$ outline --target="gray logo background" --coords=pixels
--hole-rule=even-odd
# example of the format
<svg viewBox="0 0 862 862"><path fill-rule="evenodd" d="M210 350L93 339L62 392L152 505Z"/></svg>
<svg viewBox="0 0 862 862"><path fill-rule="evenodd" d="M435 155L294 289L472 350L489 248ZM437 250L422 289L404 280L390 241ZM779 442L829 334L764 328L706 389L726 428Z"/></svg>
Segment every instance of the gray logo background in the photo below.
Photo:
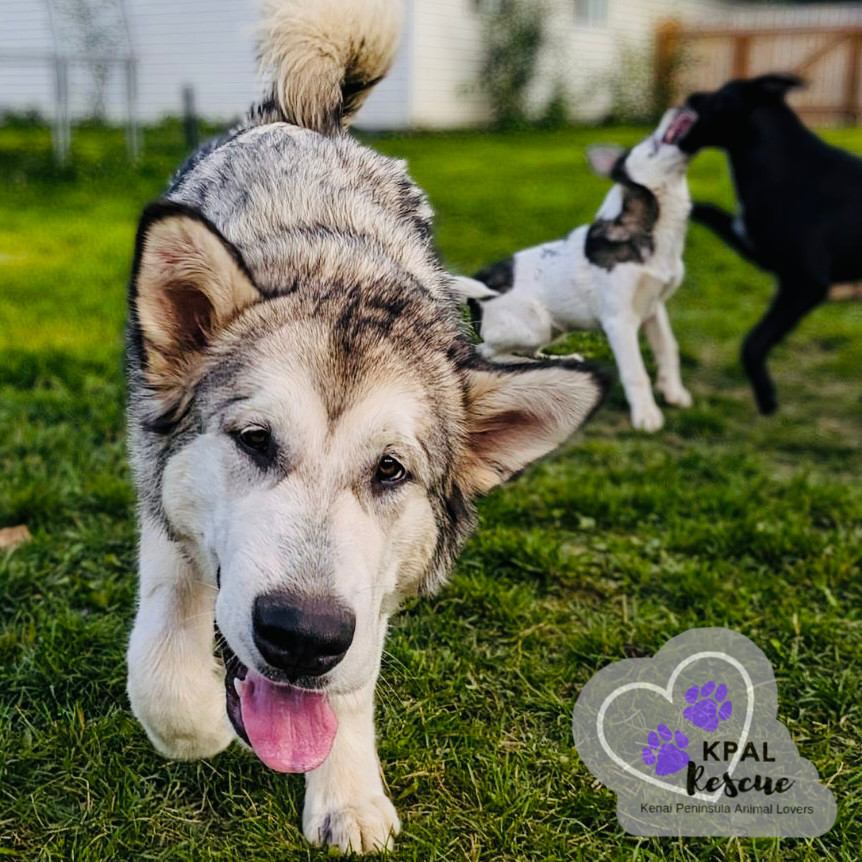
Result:
<svg viewBox="0 0 862 862"><path fill-rule="evenodd" d="M576 749L591 772L618 794L617 817L626 832L637 835L816 836L828 831L836 817L836 804L831 791L820 783L816 767L800 756L785 726L777 720L777 690L772 667L762 651L742 634L721 628L692 629L670 640L653 658L618 661L599 671L583 689L574 710L573 730ZM774 788L780 778L789 789L768 795L755 789L728 796L724 785L707 789L707 779L727 773L735 786L742 778L770 780ZM694 795L688 794L689 760L700 773Z"/></svg>

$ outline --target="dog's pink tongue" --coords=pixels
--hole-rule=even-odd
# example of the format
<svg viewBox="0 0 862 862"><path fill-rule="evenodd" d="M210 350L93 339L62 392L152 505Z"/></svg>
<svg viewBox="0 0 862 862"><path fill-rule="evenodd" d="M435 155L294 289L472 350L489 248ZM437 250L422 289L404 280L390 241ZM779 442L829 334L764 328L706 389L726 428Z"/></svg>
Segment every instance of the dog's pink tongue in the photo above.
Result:
<svg viewBox="0 0 862 862"><path fill-rule="evenodd" d="M265 765L279 772L304 773L319 767L330 752L337 729L337 719L323 694L275 684L249 668L241 697L242 721L249 740L255 752Z"/></svg>

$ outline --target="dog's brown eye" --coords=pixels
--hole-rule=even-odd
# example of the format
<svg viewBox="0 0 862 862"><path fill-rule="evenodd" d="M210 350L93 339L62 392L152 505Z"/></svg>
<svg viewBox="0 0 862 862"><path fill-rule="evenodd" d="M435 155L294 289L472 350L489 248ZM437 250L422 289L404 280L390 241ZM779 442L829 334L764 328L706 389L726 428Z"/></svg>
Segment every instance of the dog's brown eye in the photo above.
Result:
<svg viewBox="0 0 862 862"><path fill-rule="evenodd" d="M378 464L375 476L376 481L382 484L391 486L399 483L403 481L407 478L407 471L401 463L391 456L384 456Z"/></svg>
<svg viewBox="0 0 862 862"><path fill-rule="evenodd" d="M239 441L243 447L254 452L261 453L266 452L269 448L271 439L271 435L268 429L257 427L249 427L240 432L237 436Z"/></svg>

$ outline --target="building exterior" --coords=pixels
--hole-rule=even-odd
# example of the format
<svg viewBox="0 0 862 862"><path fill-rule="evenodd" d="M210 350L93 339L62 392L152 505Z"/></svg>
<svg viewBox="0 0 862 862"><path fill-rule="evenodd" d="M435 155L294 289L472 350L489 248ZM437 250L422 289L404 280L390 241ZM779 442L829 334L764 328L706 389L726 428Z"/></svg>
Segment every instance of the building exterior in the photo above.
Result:
<svg viewBox="0 0 862 862"><path fill-rule="evenodd" d="M671 17L689 21L725 8L721 0L524 0L529 3L541 3L545 22L545 43L538 60L536 78L528 95L531 107L538 115L555 95L562 95L574 118L587 121L599 119L612 109L615 99L622 97L632 103L647 98L652 71L651 59L655 29L660 20ZM487 99L478 83L483 51L483 15L493 12L497 0L407 0L407 14L401 49L393 75L374 92L359 119L368 126L438 128L480 124L490 119Z"/></svg>
<svg viewBox="0 0 862 862"><path fill-rule="evenodd" d="M149 122L182 112L182 87L192 86L199 115L226 122L239 116L264 88L256 73L254 29L259 16L256 0L86 0L107 20L108 12L124 5L129 42L106 33L104 52L117 54L118 63L101 66L102 94L94 93L94 72L100 68L91 61L73 58L68 64L69 111L73 119L87 116L98 105L110 119L124 119L128 92L121 58L134 57L136 110L140 122ZM674 18L685 24L755 20L748 6L718 0L522 0L542 9L545 38L528 96L529 107L538 117L552 98L561 97L574 119L599 120L612 111L633 113L648 100L653 71L652 56L656 26L663 19ZM404 0L406 14L401 48L391 73L374 92L358 116L357 125L368 128L449 128L484 124L490 119L488 100L479 83L485 18L501 0ZM78 0L2 0L0 7L0 112L34 109L49 118L55 111L55 56L66 51L77 57L81 47L56 39L57 10ZM771 7L768 14L781 17L781 7Z"/></svg>
<svg viewBox="0 0 862 862"><path fill-rule="evenodd" d="M147 123L182 112L182 87L192 85L199 114L215 120L228 120L240 116L262 89L256 73L254 29L258 18L253 0L86 0L95 6L125 5L132 52L136 62L136 108L140 121ZM80 56L81 39L61 38L56 47L52 35L52 6L55 27L58 13L69 0L1 0L0 5L0 112L35 109L48 118L54 113L55 88L53 58L55 51ZM69 108L73 119L88 116L94 103L92 63L73 60L69 65ZM123 120L126 108L123 69L113 63L105 88L104 107L110 120ZM105 53L122 55L120 24L105 36Z"/></svg>

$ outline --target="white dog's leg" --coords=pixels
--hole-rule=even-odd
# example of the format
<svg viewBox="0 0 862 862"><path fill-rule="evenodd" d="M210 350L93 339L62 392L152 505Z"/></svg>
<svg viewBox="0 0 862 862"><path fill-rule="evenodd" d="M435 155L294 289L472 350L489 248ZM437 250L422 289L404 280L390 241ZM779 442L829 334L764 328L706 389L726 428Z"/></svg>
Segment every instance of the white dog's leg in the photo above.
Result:
<svg viewBox="0 0 862 862"><path fill-rule="evenodd" d="M635 320L630 318L621 319L617 317L604 323L604 328L616 360L625 394L630 406L632 424L635 429L652 432L661 428L664 420L661 412L655 402L650 381L643 362L638 341L638 326Z"/></svg>
<svg viewBox="0 0 862 862"><path fill-rule="evenodd" d="M348 696L330 696L330 703L338 719L339 724L332 751L320 767L306 775L306 792L303 816L303 832L311 844L337 846L343 852L352 851L360 853L375 852L390 848L400 829L400 821L393 805L385 793L376 747L373 715L374 707L374 682L359 692Z"/></svg>
<svg viewBox="0 0 862 862"><path fill-rule="evenodd" d="M128 649L128 692L133 712L145 729L154 746L165 756L178 759L193 759L211 756L224 749L235 736L226 713L223 673L213 654L215 586L203 582L196 571L159 527L145 521L141 528L139 606Z"/></svg>
<svg viewBox="0 0 862 862"><path fill-rule="evenodd" d="M692 397L683 384L681 378L678 346L672 331L665 303L658 303L654 316L644 321L644 331L653 352L657 365L657 387L668 404L688 408L692 403Z"/></svg>
<svg viewBox="0 0 862 862"><path fill-rule="evenodd" d="M485 303L480 331L483 342L477 347L482 356L489 359L508 354L533 355L537 350L551 341L553 337L553 321L548 311L537 301L518 300L507 295Z"/></svg>

